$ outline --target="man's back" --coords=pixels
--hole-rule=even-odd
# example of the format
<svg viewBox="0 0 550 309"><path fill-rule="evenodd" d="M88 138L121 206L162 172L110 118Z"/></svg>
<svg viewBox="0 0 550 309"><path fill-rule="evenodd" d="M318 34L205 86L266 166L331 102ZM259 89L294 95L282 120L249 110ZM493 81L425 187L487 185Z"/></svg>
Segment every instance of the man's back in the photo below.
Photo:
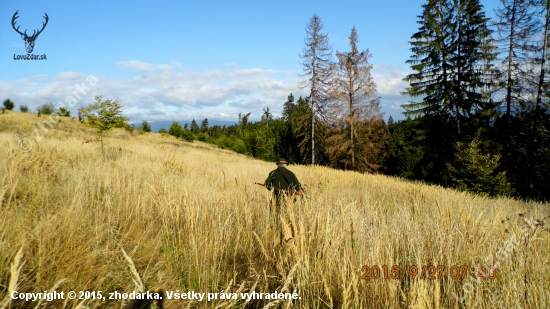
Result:
<svg viewBox="0 0 550 309"><path fill-rule="evenodd" d="M301 185L294 173L289 170L283 166L279 166L277 169L272 171L269 175L265 182L266 185L278 188L285 190L292 190L301 191L302 189Z"/></svg>

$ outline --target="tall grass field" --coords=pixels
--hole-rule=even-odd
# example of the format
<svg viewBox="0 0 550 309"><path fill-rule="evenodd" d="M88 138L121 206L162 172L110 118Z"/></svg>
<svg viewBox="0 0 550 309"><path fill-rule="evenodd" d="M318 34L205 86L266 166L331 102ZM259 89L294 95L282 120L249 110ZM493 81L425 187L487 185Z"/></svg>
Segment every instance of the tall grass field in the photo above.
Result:
<svg viewBox="0 0 550 309"><path fill-rule="evenodd" d="M333 170L325 167L289 165L304 186L307 198L287 201L279 216L270 209L270 191L253 183L263 182L276 165L199 142L188 143L166 135L115 130L104 139L105 147L103 154L92 129L82 127L78 120L62 117L62 121L42 128L36 124L49 118L15 112L0 113L0 309L31 308L122 308L129 300L108 298L134 291L164 291L164 308L550 308L550 205L504 198L490 199L452 190L385 176ZM20 293L42 293L64 291L64 299L27 301L11 297ZM187 292L204 293L204 300L188 299ZM69 290L83 294L82 299L67 299ZM32 132L37 128L42 138L38 141ZM20 149L25 137L28 148ZM245 294L253 292L256 296L247 298Z"/></svg>

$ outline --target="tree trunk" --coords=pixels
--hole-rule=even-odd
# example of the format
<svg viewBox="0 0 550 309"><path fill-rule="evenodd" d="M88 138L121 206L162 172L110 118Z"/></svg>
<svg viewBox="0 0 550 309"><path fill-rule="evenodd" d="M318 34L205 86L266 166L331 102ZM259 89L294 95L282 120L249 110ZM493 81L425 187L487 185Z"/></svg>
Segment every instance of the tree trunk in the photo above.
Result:
<svg viewBox="0 0 550 309"><path fill-rule="evenodd" d="M312 165L316 164L315 163L315 148L314 133L314 129L315 121L314 123L315 118L314 109L314 105L312 101L311 111L312 121L312 133L311 137L312 143Z"/></svg>
<svg viewBox="0 0 550 309"><path fill-rule="evenodd" d="M352 94L353 93L349 92L349 113L350 121L351 137L350 135L351 141L351 160L352 170L355 170L355 165L354 140L354 124L353 105L353 101ZM350 89L353 89L353 85L350 81Z"/></svg>
<svg viewBox="0 0 550 309"><path fill-rule="evenodd" d="M504 147L505 151L504 164L506 170L509 170L511 162L511 134L510 130L511 122L511 110L512 88L512 59L514 55L513 48L513 41L515 37L516 15L516 0L513 3L511 23L510 26L510 32L508 56L507 73L507 79L506 102L506 123L504 132L505 136L505 143Z"/></svg>
<svg viewBox="0 0 550 309"><path fill-rule="evenodd" d="M511 110L511 103L512 81L512 59L514 54L513 51L513 40L515 36L515 20L516 6L514 1L514 6L513 8L510 28L510 32L509 47L508 56L507 79L507 83L506 106L506 114L508 125L510 124Z"/></svg>
<svg viewBox="0 0 550 309"><path fill-rule="evenodd" d="M537 94L534 118L533 131L533 135L531 157L531 169L530 186L533 191L535 189L533 183L536 178L536 166L538 158L538 133L539 119L540 109L542 97L542 89L544 84L545 70L545 66L547 54L548 37L549 33L548 33L550 25L550 0L548 0L546 6L545 22L544 31L543 48L541 58L539 80L537 88Z"/></svg>

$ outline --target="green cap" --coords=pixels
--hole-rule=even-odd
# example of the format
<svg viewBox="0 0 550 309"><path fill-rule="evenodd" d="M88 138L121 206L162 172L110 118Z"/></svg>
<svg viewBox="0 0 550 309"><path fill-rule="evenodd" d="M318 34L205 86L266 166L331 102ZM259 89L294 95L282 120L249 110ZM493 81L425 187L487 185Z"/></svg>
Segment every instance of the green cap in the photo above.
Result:
<svg viewBox="0 0 550 309"><path fill-rule="evenodd" d="M278 164L288 164L284 158L279 158L277 162L275 163Z"/></svg>

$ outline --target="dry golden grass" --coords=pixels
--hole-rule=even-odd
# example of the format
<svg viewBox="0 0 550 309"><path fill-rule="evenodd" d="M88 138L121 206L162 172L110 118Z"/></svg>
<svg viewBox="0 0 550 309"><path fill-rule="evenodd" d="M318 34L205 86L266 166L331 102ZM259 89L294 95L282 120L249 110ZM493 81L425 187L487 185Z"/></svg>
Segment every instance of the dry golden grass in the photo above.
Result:
<svg viewBox="0 0 550 309"><path fill-rule="evenodd" d="M38 303L6 300L15 285L20 292L75 291L129 292L135 289L135 276L120 248L127 252L148 289L187 292L299 292L300 300L219 300L212 301L166 300L166 308L543 308L550 308L550 232L536 220L528 231L521 229L525 219L543 219L550 214L549 205L512 200L473 197L464 193L383 176L337 171L322 167L289 166L306 187L309 199L290 204L278 220L269 214L269 192L253 182L262 182L274 165L197 142L191 144L166 136L113 131L105 141L106 155L102 157L99 143L81 143L94 137L92 131L80 127L78 121L63 118L27 153L18 149L19 137L31 134L36 126L37 115L9 112L0 116L0 308L34 308ZM447 272L439 279L361 279L363 265L419 265L469 266L475 268L496 263L500 264L495 278L452 280ZM124 301L66 301L42 302L41 308L120 308ZM507 246L507 255L497 254L499 248ZM452 294L465 298L460 303Z"/></svg>

